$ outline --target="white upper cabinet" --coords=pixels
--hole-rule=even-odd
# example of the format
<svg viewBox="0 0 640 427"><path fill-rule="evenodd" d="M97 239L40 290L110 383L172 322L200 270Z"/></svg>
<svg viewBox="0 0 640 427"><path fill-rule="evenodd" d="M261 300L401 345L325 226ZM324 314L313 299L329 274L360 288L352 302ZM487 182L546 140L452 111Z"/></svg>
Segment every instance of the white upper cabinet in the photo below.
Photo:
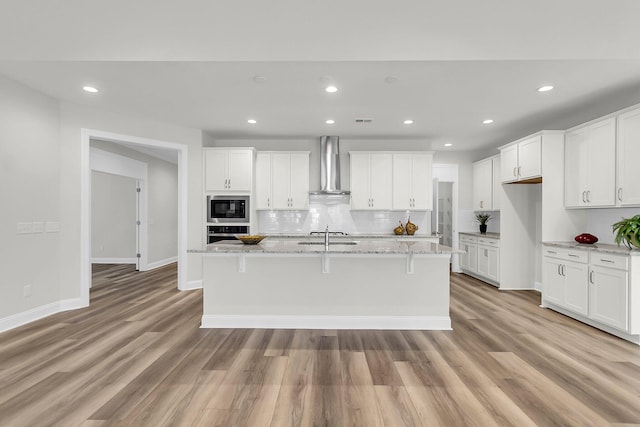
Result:
<svg viewBox="0 0 640 427"><path fill-rule="evenodd" d="M205 187L205 191L210 192L250 192L252 187L253 175L253 149L228 149L204 148Z"/></svg>
<svg viewBox="0 0 640 427"><path fill-rule="evenodd" d="M473 211L484 210L493 210L493 167L492 158L489 158L473 163L472 173L473 171Z"/></svg>
<svg viewBox="0 0 640 427"><path fill-rule="evenodd" d="M507 183L527 180L542 177L541 157L542 135L536 135L522 140L518 142L500 148L501 181Z"/></svg>
<svg viewBox="0 0 640 427"><path fill-rule="evenodd" d="M393 187L392 191L393 195L392 206L394 210L433 210L432 183L432 163L433 155L429 153L393 153L392 158L393 163L392 167L393 171Z"/></svg>
<svg viewBox="0 0 640 427"><path fill-rule="evenodd" d="M612 117L589 125L567 131L565 138L565 207L603 207L615 205L616 189L616 118Z"/></svg>
<svg viewBox="0 0 640 427"><path fill-rule="evenodd" d="M256 209L272 209L271 180L271 154L263 152L258 152L256 156L256 180L255 203Z"/></svg>
<svg viewBox="0 0 640 427"><path fill-rule="evenodd" d="M640 168L638 164L638 159L640 159L640 109L636 109L622 114L618 116L617 160L617 178L616 203L621 206L636 205L640 205Z"/></svg>
<svg viewBox="0 0 640 427"><path fill-rule="evenodd" d="M501 188L502 182L500 178L500 170L501 159L499 155L492 158L492 191L492 210L496 211L500 210L500 200Z"/></svg>
<svg viewBox="0 0 640 427"><path fill-rule="evenodd" d="M351 208L355 210L390 210L392 207L392 154L386 153L350 152L350 159Z"/></svg>
<svg viewBox="0 0 640 427"><path fill-rule="evenodd" d="M308 209L309 197L309 152L259 152L256 161L256 209L263 210L301 210Z"/></svg>

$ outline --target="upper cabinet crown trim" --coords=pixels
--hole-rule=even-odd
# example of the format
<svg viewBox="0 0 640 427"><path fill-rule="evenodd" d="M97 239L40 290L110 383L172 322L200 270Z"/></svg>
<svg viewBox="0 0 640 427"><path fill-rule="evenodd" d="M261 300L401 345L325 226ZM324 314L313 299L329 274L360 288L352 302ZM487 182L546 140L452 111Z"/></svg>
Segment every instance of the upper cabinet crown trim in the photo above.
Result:
<svg viewBox="0 0 640 427"><path fill-rule="evenodd" d="M526 140L530 139L534 137L545 135L556 135L560 134L561 135L565 133L565 131L563 130L543 130L527 136L526 136L512 142L505 144L496 148L499 150L514 145Z"/></svg>

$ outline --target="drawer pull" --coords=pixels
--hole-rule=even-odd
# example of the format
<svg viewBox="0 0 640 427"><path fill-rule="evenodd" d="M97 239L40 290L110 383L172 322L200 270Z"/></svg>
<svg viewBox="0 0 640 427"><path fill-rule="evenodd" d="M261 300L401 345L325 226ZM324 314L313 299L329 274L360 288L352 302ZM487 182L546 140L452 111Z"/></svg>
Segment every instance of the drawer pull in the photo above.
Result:
<svg viewBox="0 0 640 427"><path fill-rule="evenodd" d="M610 263L615 263L615 261L606 259L600 259L600 261Z"/></svg>
<svg viewBox="0 0 640 427"><path fill-rule="evenodd" d="M569 257L579 258L579 255L572 254L568 254Z"/></svg>
<svg viewBox="0 0 640 427"><path fill-rule="evenodd" d="M557 252L548 250L547 253L553 254L557 254Z"/></svg>

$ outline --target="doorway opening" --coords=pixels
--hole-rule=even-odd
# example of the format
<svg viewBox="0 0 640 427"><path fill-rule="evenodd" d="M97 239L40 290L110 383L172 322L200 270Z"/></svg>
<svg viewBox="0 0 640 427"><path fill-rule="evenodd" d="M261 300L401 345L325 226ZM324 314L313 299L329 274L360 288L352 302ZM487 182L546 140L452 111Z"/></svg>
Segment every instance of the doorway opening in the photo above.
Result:
<svg viewBox="0 0 640 427"><path fill-rule="evenodd" d="M441 236L441 244L458 249L458 164L433 164L433 196L432 227L432 231L439 233ZM461 272L459 265L458 255L452 255L451 267L453 272Z"/></svg>
<svg viewBox="0 0 640 427"><path fill-rule="evenodd" d="M95 130L82 129L81 144L81 222L80 226L81 238L81 265L80 296L83 305L88 306L90 290L92 279L92 216L91 212L92 196L92 170L105 167L97 165L95 159L92 154L91 141L103 141L120 145L140 151L145 150L154 150L167 152L177 157L177 204L175 208L177 212L177 286L179 290L187 289L187 206L187 171L188 149L187 145L117 134ZM127 164L118 166L110 165L108 173L135 178L141 189L137 212L139 216L139 224L136 223L135 231L138 250L136 254L137 267L141 270L145 270L149 267L148 262L148 250L144 250L148 237L148 218L146 221L147 198L144 189L147 179L145 175L138 172L133 173L127 169L133 165L127 161ZM97 163L106 160L102 158ZM132 163L137 161L129 159Z"/></svg>

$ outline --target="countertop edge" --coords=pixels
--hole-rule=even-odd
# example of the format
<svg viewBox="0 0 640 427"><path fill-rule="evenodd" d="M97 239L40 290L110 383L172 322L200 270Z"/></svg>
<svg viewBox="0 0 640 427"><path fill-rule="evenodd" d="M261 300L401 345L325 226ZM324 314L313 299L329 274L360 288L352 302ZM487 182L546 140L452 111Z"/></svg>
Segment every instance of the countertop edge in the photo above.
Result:
<svg viewBox="0 0 640 427"><path fill-rule="evenodd" d="M632 256L640 256L640 250L636 249L631 249L621 246L609 244L599 244L597 243L592 245L584 244L579 244L575 242L567 241L553 241L549 242L542 242L542 245L559 248L570 249L575 249L590 252L588 251Z"/></svg>

